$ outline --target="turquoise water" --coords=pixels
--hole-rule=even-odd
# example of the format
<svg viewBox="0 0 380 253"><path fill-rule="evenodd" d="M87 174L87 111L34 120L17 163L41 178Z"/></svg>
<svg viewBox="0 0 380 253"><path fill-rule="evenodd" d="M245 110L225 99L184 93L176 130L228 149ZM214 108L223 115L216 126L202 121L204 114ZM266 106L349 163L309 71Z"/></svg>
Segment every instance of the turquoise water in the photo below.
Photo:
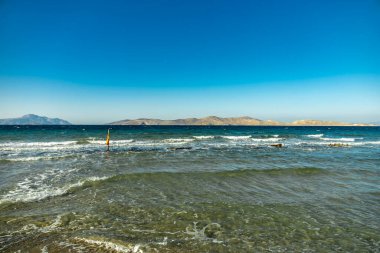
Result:
<svg viewBox="0 0 380 253"><path fill-rule="evenodd" d="M380 127L299 127L147 126L112 126L110 152L105 152L105 139L108 126L0 126L0 252L121 252L380 252ZM282 143L281 149L270 145Z"/></svg>

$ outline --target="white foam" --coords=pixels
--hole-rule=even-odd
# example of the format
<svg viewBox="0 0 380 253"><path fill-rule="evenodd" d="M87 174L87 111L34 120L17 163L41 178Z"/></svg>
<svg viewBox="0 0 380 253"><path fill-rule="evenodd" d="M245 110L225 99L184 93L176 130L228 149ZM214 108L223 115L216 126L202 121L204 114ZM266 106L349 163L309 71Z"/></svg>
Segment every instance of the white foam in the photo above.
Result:
<svg viewBox="0 0 380 253"><path fill-rule="evenodd" d="M69 149L76 145L76 141L65 141L61 142L12 142L0 143L0 151L15 151L34 150L56 150Z"/></svg>
<svg viewBox="0 0 380 253"><path fill-rule="evenodd" d="M81 238L75 237L76 240L84 242L88 244L95 245L98 247L104 248L108 250L117 251L115 252L132 253L142 253L144 252L140 249L140 245L136 245L128 247L123 245L108 241L104 241L91 239Z"/></svg>
<svg viewBox="0 0 380 253"><path fill-rule="evenodd" d="M325 135L323 134L309 134L311 135L306 135L307 137L314 138L319 138Z"/></svg>
<svg viewBox="0 0 380 253"><path fill-rule="evenodd" d="M380 145L380 141L363 141L359 142L349 141L343 142L345 141L334 141L336 142L328 141L299 141L301 142L296 142L289 144L289 146L294 145L298 146L301 145L322 146L327 146L331 144L342 144L345 146L361 146L376 145Z"/></svg>
<svg viewBox="0 0 380 253"><path fill-rule="evenodd" d="M251 135L246 135L248 136L220 136L223 138L231 140L245 140L251 138Z"/></svg>
<svg viewBox="0 0 380 253"><path fill-rule="evenodd" d="M214 136L193 136L194 138L199 140L208 139L212 139L216 137Z"/></svg>
<svg viewBox="0 0 380 253"><path fill-rule="evenodd" d="M208 224L202 228L198 229L197 226L198 222L193 222L193 226L192 227L190 226L186 227L186 229L185 233L193 236L193 239L204 241L208 240L209 242L210 240L214 243L221 243L224 241L220 241L215 238L210 238L206 236L205 231L209 226L215 226L219 227L221 226L217 223L212 223Z"/></svg>
<svg viewBox="0 0 380 253"><path fill-rule="evenodd" d="M41 253L48 253L47 246L46 245L41 249Z"/></svg>
<svg viewBox="0 0 380 253"><path fill-rule="evenodd" d="M47 233L52 231L57 230L57 228L61 225L62 221L61 222L62 215L58 215L54 221L48 226L40 228L38 230L44 233Z"/></svg>
<svg viewBox="0 0 380 253"><path fill-rule="evenodd" d="M163 241L161 242L159 242L156 244L166 246L167 244L168 237L164 237Z"/></svg>
<svg viewBox="0 0 380 253"><path fill-rule="evenodd" d="M9 143L11 142L4 143L0 143L0 151L10 152L15 153L34 151L53 152L63 151L86 150L93 150L105 146L105 140L87 140L87 143L81 143L77 141L52 142L19 142ZM129 146L135 141L131 139L127 139L125 140L111 140L111 146Z"/></svg>
<svg viewBox="0 0 380 253"><path fill-rule="evenodd" d="M340 142L338 141L347 142L354 142L355 140L355 138L320 138L321 140L328 141L333 141Z"/></svg>
<svg viewBox="0 0 380 253"><path fill-rule="evenodd" d="M71 145L76 143L76 141L64 141L60 142L10 142L0 143L0 147L34 147L43 146L41 147L50 146L56 146Z"/></svg>
<svg viewBox="0 0 380 253"><path fill-rule="evenodd" d="M272 136L276 138L280 136L277 134L273 135Z"/></svg>
<svg viewBox="0 0 380 253"><path fill-rule="evenodd" d="M254 141L259 142L277 142L283 140L283 138L253 138L250 140Z"/></svg>
<svg viewBox="0 0 380 253"><path fill-rule="evenodd" d="M37 157L27 157L13 158L9 158L6 160L11 161L20 161L22 162L27 161L35 161L40 160L45 158L43 157L39 156ZM49 159L51 159L50 157Z"/></svg>
<svg viewBox="0 0 380 253"><path fill-rule="evenodd" d="M45 199L45 198L50 197L59 196L64 194L68 192L71 188L82 186L85 182L94 181L98 181L107 179L107 177L90 177L80 181L60 187L50 185L45 182L48 176L44 173L33 178L27 178L23 181L18 183L15 189L10 191L6 194L2 196L0 200L0 204L7 202L27 202Z"/></svg>
<svg viewBox="0 0 380 253"><path fill-rule="evenodd" d="M359 142L351 143L349 144L355 146L368 145L380 145L380 141L368 141L364 142Z"/></svg>
<svg viewBox="0 0 380 253"><path fill-rule="evenodd" d="M194 141L194 139L188 138L168 138L170 139L166 139L162 140L162 142L167 143L185 143Z"/></svg>
<svg viewBox="0 0 380 253"><path fill-rule="evenodd" d="M49 155L45 156L36 156L26 157L8 158L4 159L6 160L16 162L26 162L31 161L46 160L50 160L62 158L67 157L67 155L58 155L54 156Z"/></svg>

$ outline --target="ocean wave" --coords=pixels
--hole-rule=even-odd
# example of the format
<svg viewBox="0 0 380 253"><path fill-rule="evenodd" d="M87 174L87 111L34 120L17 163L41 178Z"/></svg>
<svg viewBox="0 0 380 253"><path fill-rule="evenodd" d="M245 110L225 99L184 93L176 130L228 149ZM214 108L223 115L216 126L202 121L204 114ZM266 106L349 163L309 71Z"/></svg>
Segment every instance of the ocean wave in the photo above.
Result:
<svg viewBox="0 0 380 253"><path fill-rule="evenodd" d="M376 145L380 145L380 141L363 141L359 142L349 141L343 141L335 140L334 142L330 141L303 141L295 142L287 145L290 146L294 145L297 146L328 146L332 144L341 144L344 146L365 146Z"/></svg>
<svg viewBox="0 0 380 253"><path fill-rule="evenodd" d="M310 134L305 136L308 136L306 137L315 138L319 138L325 135L323 134Z"/></svg>
<svg viewBox="0 0 380 253"><path fill-rule="evenodd" d="M355 140L355 138L320 138L321 140L328 141L332 141L337 142L341 141L346 142L354 142Z"/></svg>
<svg viewBox="0 0 380 253"><path fill-rule="evenodd" d="M199 140L208 139L213 139L216 137L214 136L194 136L192 137Z"/></svg>
<svg viewBox="0 0 380 253"><path fill-rule="evenodd" d="M199 171L177 172L160 171L152 172L139 172L122 174L106 177L100 177L96 176L88 177L78 181L78 182L66 184L62 186L54 186L50 184L50 179L45 175L41 175L39 180L32 181L30 177L17 184L15 188L4 195L0 197L0 204L23 202L28 202L39 201L47 198L65 195L66 194L72 194L83 189L94 185L127 180L136 180L140 179L153 180L159 179L160 180L176 180L177 176L181 178L186 177L199 177L199 175L210 176L214 178L218 177L222 179L239 176L244 177L252 175L278 175L276 176L289 175L299 176L308 175L315 175L329 173L327 170L321 168L311 167L296 167L294 168L283 168L261 169L250 168L234 170L216 171ZM49 181L49 185L45 183Z"/></svg>
<svg viewBox="0 0 380 253"><path fill-rule="evenodd" d="M30 157L23 157L13 158L3 159L11 162L26 162L30 161L47 160L54 159L54 157L48 156L49 157L43 156L34 156Z"/></svg>
<svg viewBox="0 0 380 253"><path fill-rule="evenodd" d="M50 197L58 196L66 194L70 189L82 186L83 185L88 182L100 181L108 178L106 177L97 177L95 176L86 178L75 183L65 185L61 187L44 184L45 179L47 179L47 175L41 174L38 179L34 181L27 177L24 181L18 183L15 189L10 191L4 195L0 199L0 204L8 202L14 203L15 202L28 202L40 200Z"/></svg>
<svg viewBox="0 0 380 253"><path fill-rule="evenodd" d="M149 139L136 140L132 139L113 140L110 144L112 151L118 152L139 151L165 151L172 150L173 147L193 150L213 148L240 148L252 145L264 146L278 142L284 144L289 148L300 145L309 146L325 146L336 143L342 143L346 146L361 146L378 145L380 140L365 140L361 137L349 138L348 137L338 138L316 137L321 135L315 135L310 139L282 138L269 135L266 137L248 135L240 136L236 136L194 136L194 138L185 138ZM78 144L76 140L57 142L28 142L0 143L0 148L1 162L23 162L43 160L52 160L97 152L101 152L105 150L105 141L91 139L88 143Z"/></svg>
<svg viewBox="0 0 380 253"><path fill-rule="evenodd" d="M167 143L185 143L194 141L194 139L190 138L168 138L170 139L165 139L160 142Z"/></svg>
<svg viewBox="0 0 380 253"><path fill-rule="evenodd" d="M246 140L251 138L253 136L249 135L245 135L247 136L220 136L223 138L231 140Z"/></svg>
<svg viewBox="0 0 380 253"><path fill-rule="evenodd" d="M60 146L75 145L76 143L76 141L62 141L60 142L10 142L0 143L0 148L7 147L21 147L19 148L26 147L51 147Z"/></svg>
<svg viewBox="0 0 380 253"><path fill-rule="evenodd" d="M0 151L10 151L14 152L33 151L37 150L40 151L56 151L69 150L92 149L97 148L105 146L105 140L81 140L77 141L73 141L51 142L17 142L9 143L11 142L4 143L0 143ZM132 139L127 139L125 140L114 140L110 142L111 146L127 146L136 141Z"/></svg>
<svg viewBox="0 0 380 253"><path fill-rule="evenodd" d="M256 175L260 174L269 175L279 175L277 176L286 175L294 175L298 176L309 175L315 175L329 173L327 170L321 168L315 167L292 167L290 168L279 168L263 169L259 169L251 168L235 170L213 172L216 174L214 175L219 175L224 177L242 175L240 176ZM214 173L212 172L205 172L208 173Z"/></svg>
<svg viewBox="0 0 380 253"><path fill-rule="evenodd" d="M53 160L67 158L71 157L75 157L75 155L71 153L63 155L51 154L47 154L43 156L33 156L15 157L8 158L2 159L0 159L0 161L11 162L26 162L30 161L49 160Z"/></svg>
<svg viewBox="0 0 380 253"><path fill-rule="evenodd" d="M359 142L351 143L349 145L355 146L370 145L380 145L380 141L367 141L363 142Z"/></svg>
<svg viewBox="0 0 380 253"><path fill-rule="evenodd" d="M251 138L252 141L261 142L278 142L284 139L282 138Z"/></svg>
<svg viewBox="0 0 380 253"><path fill-rule="evenodd" d="M117 182L127 180L137 180L139 179L156 180L155 178L160 178L160 180L164 180L165 178L172 179L178 176L182 178L187 176L192 177L198 177L200 175L219 177L223 178L231 176L241 176L263 174L274 175L295 175L318 174L329 173L328 171L322 168L314 167L292 167L288 168L273 168L263 169L253 168L237 169L213 171L185 171L181 172L163 171L139 172L134 172L122 174L115 175L104 179L99 182L100 184L112 182ZM89 181L77 187L71 189L73 192L87 186L87 185L92 185L93 181Z"/></svg>

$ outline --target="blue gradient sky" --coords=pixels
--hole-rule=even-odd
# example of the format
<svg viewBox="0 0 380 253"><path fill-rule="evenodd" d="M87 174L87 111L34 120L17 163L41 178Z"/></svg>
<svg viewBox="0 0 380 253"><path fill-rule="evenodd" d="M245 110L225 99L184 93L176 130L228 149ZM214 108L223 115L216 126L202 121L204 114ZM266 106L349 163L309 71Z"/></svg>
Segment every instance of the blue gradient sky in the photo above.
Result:
<svg viewBox="0 0 380 253"><path fill-rule="evenodd" d="M76 123L104 123L128 118L149 117L170 119L185 117L198 117L210 115L227 116L237 116L246 115L259 118L289 121L307 118L331 120L369 122L380 121L380 0L328 0L208 1L145 0L133 1L42 1L1 0L0 5L0 118L15 117L30 113L63 118Z"/></svg>

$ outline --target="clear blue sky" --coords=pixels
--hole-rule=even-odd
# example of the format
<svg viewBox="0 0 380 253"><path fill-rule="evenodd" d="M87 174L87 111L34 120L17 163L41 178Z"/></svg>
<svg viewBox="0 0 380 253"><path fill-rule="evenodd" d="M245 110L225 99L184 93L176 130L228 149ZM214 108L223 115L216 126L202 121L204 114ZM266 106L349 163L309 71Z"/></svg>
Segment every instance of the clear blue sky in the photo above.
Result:
<svg viewBox="0 0 380 253"><path fill-rule="evenodd" d="M0 0L0 118L16 117L29 113L63 118L74 123L104 123L128 118L149 117L169 119L212 115L225 116L239 116L246 115L259 118L289 121L304 118L367 122L380 121L380 0L273 0L257 1L191 0L79 1Z"/></svg>

